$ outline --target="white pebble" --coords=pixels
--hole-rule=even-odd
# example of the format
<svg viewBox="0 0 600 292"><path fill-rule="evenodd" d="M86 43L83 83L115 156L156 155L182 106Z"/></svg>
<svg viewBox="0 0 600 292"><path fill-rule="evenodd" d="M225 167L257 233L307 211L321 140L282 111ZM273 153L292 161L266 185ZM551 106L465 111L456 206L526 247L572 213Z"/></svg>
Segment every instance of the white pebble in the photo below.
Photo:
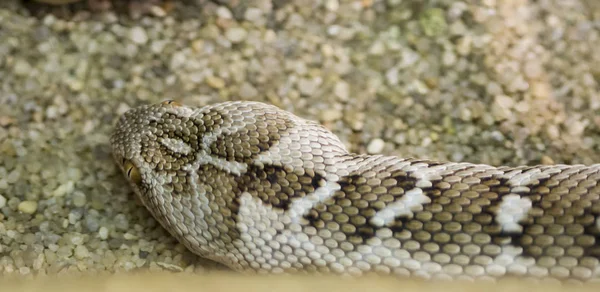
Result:
<svg viewBox="0 0 600 292"><path fill-rule="evenodd" d="M386 77L386 79L389 85L393 86L398 84L399 82L399 72L397 67L393 67L388 70L387 71L385 75Z"/></svg>
<svg viewBox="0 0 600 292"><path fill-rule="evenodd" d="M325 5L326 9L333 12L337 11L339 8L339 4L338 0L326 0Z"/></svg>
<svg viewBox="0 0 600 292"><path fill-rule="evenodd" d="M577 120L574 118L572 119L568 119L570 120L567 126L567 130L570 134L574 136L578 136L582 135L588 123L587 121L583 121Z"/></svg>
<svg viewBox="0 0 600 292"><path fill-rule="evenodd" d="M70 239L71 243L75 245L79 245L83 244L84 240L83 236L76 234L78 235L73 235Z"/></svg>
<svg viewBox="0 0 600 292"><path fill-rule="evenodd" d="M81 192L75 192L72 197L73 202L74 206L79 207L81 207L85 206L87 199L85 194Z"/></svg>
<svg viewBox="0 0 600 292"><path fill-rule="evenodd" d="M16 169L9 173L7 177L7 181L9 184L13 184L17 182L19 180L20 176L20 172Z"/></svg>
<svg viewBox="0 0 600 292"><path fill-rule="evenodd" d="M320 119L323 122L331 122L336 121L342 118L343 116L342 112L338 110L332 109L328 109L321 112Z"/></svg>
<svg viewBox="0 0 600 292"><path fill-rule="evenodd" d="M6 204L7 200L4 196L0 195L0 208L3 208Z"/></svg>
<svg viewBox="0 0 600 292"><path fill-rule="evenodd" d="M84 245L79 245L75 247L74 254L77 259L82 259L86 258L90 256L89 251Z"/></svg>
<svg viewBox="0 0 600 292"><path fill-rule="evenodd" d="M442 57L442 63L446 66L451 66L455 64L457 60L456 55L450 50L445 50Z"/></svg>
<svg viewBox="0 0 600 292"><path fill-rule="evenodd" d="M48 106L46 110L46 117L49 119L53 119L57 117L58 111L56 107L57 106L50 105L52 106Z"/></svg>
<svg viewBox="0 0 600 292"><path fill-rule="evenodd" d="M256 88L255 88L250 84L246 82L240 86L238 94L239 94L241 98L246 99L250 99L255 97L259 94Z"/></svg>
<svg viewBox="0 0 600 292"><path fill-rule="evenodd" d="M261 21L262 17L263 14L261 10L257 8L252 8L252 7L247 9L244 15L244 18L249 21L256 24L257 23Z"/></svg>
<svg viewBox="0 0 600 292"><path fill-rule="evenodd" d="M162 17L166 16L167 12L159 6L153 5L150 7L150 11L153 15L158 17Z"/></svg>
<svg viewBox="0 0 600 292"><path fill-rule="evenodd" d="M26 275L30 274L31 270L29 267L21 267L20 266L19 271L21 275Z"/></svg>
<svg viewBox="0 0 600 292"><path fill-rule="evenodd" d="M543 73L543 67L541 63L539 61L535 60L531 60L525 63L524 70L525 75L529 78L535 79L540 77Z"/></svg>
<svg viewBox="0 0 600 292"><path fill-rule="evenodd" d="M156 262L157 265L169 271L171 271L180 272L184 270L181 267L174 264L163 262Z"/></svg>
<svg viewBox="0 0 600 292"><path fill-rule="evenodd" d="M15 63L13 72L17 75L20 76L26 76L31 73L32 69L31 65L26 61L24 60L17 60Z"/></svg>
<svg viewBox="0 0 600 292"><path fill-rule="evenodd" d="M310 96L315 93L315 92L318 88L319 84L316 79L301 78L298 82L298 89L301 93L305 95Z"/></svg>
<svg viewBox="0 0 600 292"><path fill-rule="evenodd" d="M350 89L348 83L343 81L338 81L340 82L337 82L334 88L334 94L341 100L345 101L349 99L349 95Z"/></svg>
<svg viewBox="0 0 600 292"><path fill-rule="evenodd" d="M32 214L36 212L38 205L38 203L34 201L21 201L23 202L19 203L18 208L19 211L28 214Z"/></svg>
<svg viewBox="0 0 600 292"><path fill-rule="evenodd" d="M168 43L167 41L161 40L155 40L151 42L150 49L153 53L157 54L161 53Z"/></svg>
<svg viewBox="0 0 600 292"><path fill-rule="evenodd" d="M120 103L117 108L116 110L116 114L121 115L128 111L130 108L130 106L124 103Z"/></svg>
<svg viewBox="0 0 600 292"><path fill-rule="evenodd" d="M127 232L124 235L123 233L123 238L127 240L136 240L138 237L137 236Z"/></svg>
<svg viewBox="0 0 600 292"><path fill-rule="evenodd" d="M233 43L239 43L245 40L247 36L247 34L246 30L240 27L232 27L227 30L225 34L226 38Z"/></svg>
<svg viewBox="0 0 600 292"><path fill-rule="evenodd" d="M140 45L144 44L148 41L148 37L145 31L142 27L136 26L131 29L130 34L130 39L135 43Z"/></svg>
<svg viewBox="0 0 600 292"><path fill-rule="evenodd" d="M381 41L377 41L373 43L369 49L369 54L374 55L380 56L384 54L386 49L385 44Z"/></svg>
<svg viewBox="0 0 600 292"><path fill-rule="evenodd" d="M233 17L233 16L231 12L228 8L224 6L221 6L217 8L216 13L219 18L226 19L232 19Z"/></svg>
<svg viewBox="0 0 600 292"><path fill-rule="evenodd" d="M68 182L61 185L54 190L51 194L52 196L57 197L61 197L74 191L74 182L72 181L68 181Z"/></svg>
<svg viewBox="0 0 600 292"><path fill-rule="evenodd" d="M377 138L372 140L371 140L367 147L367 152L370 154L378 154L382 152L383 150L386 142L381 139Z"/></svg>
<svg viewBox="0 0 600 292"><path fill-rule="evenodd" d="M106 240L108 237L109 232L107 228L103 226L102 228L101 226L98 232L99 235L102 240Z"/></svg>

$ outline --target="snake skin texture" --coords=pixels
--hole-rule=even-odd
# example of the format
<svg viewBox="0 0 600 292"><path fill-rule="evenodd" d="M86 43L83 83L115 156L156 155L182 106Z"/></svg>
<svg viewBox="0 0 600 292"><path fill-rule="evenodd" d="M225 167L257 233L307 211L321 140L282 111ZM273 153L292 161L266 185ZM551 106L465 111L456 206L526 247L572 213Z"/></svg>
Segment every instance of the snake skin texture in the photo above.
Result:
<svg viewBox="0 0 600 292"><path fill-rule="evenodd" d="M143 203L160 224L196 255L222 263L237 271L268 273L315 272L360 275L371 273L431 279L496 279L507 276L583 282L600 278L600 164L504 167L350 153L336 136L324 127L267 104L239 101L220 103L198 108L190 107L171 101L131 109L122 116L111 139L114 157Z"/></svg>

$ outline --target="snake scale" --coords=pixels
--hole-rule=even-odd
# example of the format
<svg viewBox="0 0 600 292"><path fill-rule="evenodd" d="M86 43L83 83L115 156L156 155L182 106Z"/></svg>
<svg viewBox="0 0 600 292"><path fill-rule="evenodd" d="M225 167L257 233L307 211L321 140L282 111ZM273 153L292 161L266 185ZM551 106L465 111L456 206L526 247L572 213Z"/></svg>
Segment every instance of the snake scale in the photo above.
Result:
<svg viewBox="0 0 600 292"><path fill-rule="evenodd" d="M549 165L509 167L349 153L339 138L323 126L268 104L246 101L231 101L200 107L191 107L171 101L132 108L119 119L111 139L113 155L139 198L160 224L192 252L241 272L274 273L312 272L348 275L380 274L423 279L497 279L501 277L518 277L583 282L600 278L600 165Z"/></svg>

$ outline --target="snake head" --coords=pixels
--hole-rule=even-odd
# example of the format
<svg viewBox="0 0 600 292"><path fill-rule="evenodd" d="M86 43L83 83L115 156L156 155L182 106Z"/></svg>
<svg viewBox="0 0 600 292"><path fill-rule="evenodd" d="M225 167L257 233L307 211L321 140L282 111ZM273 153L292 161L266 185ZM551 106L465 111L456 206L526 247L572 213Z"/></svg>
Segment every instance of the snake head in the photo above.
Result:
<svg viewBox="0 0 600 292"><path fill-rule="evenodd" d="M141 106L131 109L122 115L116 125L110 140L114 159L134 191L151 214L164 228L192 251L203 257L227 263L235 262L223 247L239 236L231 215L236 205L234 196L240 189L239 176L235 176L245 169L244 159L249 159L250 155L266 145L266 140L256 139L249 131L255 130L252 120L254 113L250 107L240 107L234 104L224 107L217 105L198 108L186 106L174 101L166 101L159 103ZM236 126L239 131L232 136L227 136ZM256 144L244 148L239 145Z"/></svg>
<svg viewBox="0 0 600 292"><path fill-rule="evenodd" d="M152 215L161 225L194 253L226 264L231 267L239 267L239 258L232 252L241 241L244 226L240 218L249 216L252 204L272 206L283 210L291 204L289 197L298 192L298 198L319 187L324 180L326 164L346 154L346 149L340 140L325 128L270 105L256 102L240 101L225 102L198 108L186 106L173 101L137 107L126 112L119 120L110 141L114 158L135 192Z"/></svg>
<svg viewBox="0 0 600 292"><path fill-rule="evenodd" d="M144 198L145 194L157 188L166 177L177 176L178 171L193 155L193 148L199 145L189 140L190 134L197 131L187 125L190 109L177 102L169 100L160 103L133 108L121 116L111 137L110 142L114 159L137 194Z"/></svg>

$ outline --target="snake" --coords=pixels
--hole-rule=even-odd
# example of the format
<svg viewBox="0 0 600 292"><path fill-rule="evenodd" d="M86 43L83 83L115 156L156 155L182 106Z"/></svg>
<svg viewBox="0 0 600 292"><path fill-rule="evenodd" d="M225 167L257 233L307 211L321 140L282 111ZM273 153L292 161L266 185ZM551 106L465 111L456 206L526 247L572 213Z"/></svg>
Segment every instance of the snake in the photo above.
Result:
<svg viewBox="0 0 600 292"><path fill-rule="evenodd" d="M586 282L600 279L600 164L498 166L371 154L351 153L336 135L318 122L300 117L277 106L257 101L228 101L195 107L172 100L133 107L118 117L110 141L113 157L134 192L151 215L173 237L195 255L216 262L241 273L266 274L312 273L357 276L372 274L404 278L490 280L515 277L520 278Z"/></svg>

